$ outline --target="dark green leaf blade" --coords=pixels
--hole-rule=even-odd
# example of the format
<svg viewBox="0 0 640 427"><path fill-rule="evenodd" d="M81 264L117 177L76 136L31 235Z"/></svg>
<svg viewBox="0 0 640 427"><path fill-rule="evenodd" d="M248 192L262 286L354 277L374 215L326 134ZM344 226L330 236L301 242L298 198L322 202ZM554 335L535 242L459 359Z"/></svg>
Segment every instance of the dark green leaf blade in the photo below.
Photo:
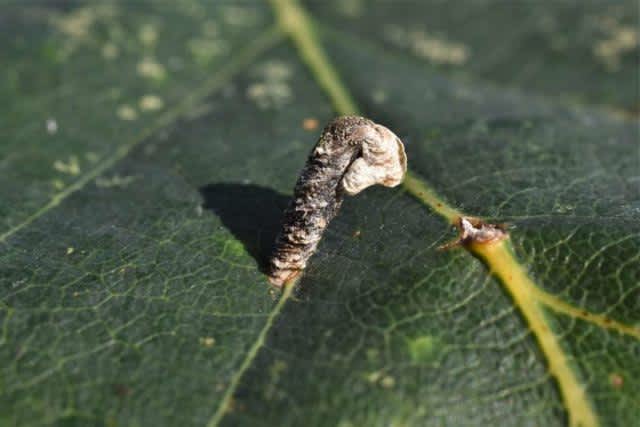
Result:
<svg viewBox="0 0 640 427"><path fill-rule="evenodd" d="M10 2L3 11L0 29L4 43L0 58L1 62L0 95L5 100L0 107L2 118L0 156L0 241L17 231L49 204L54 203L101 163L108 162L118 151L136 145L150 133L166 125L166 117L172 115L186 95L196 92L210 76L237 55L240 49L266 29L270 22L265 12L266 6L256 3L254 8L233 8L228 5L193 2L172 3L163 1L143 0L132 2L101 2L97 5L78 2Z"/></svg>
<svg viewBox="0 0 640 427"><path fill-rule="evenodd" d="M26 146L8 145L3 166L14 175L0 186L13 202L5 204L8 228L0 252L0 423L23 425L438 425L566 425L570 411L548 369L549 361L518 307L484 265L462 249L440 252L437 247L455 237L448 224L401 189L372 189L346 202L342 214L334 221L294 296L277 305L260 270L277 229L279 214L322 124L332 116L330 101L289 42L263 52L278 36L264 31L272 19L261 4L205 6L197 1L172 5L159 1L138 10L135 3L124 3L132 28L125 40L153 37L138 24L154 16L168 32L165 59L204 35L231 41L230 55L211 60L195 55L180 77L146 87L132 71L141 51L133 48L129 67L115 67L106 75L123 81L122 99L134 105L149 91L176 106L168 116L139 115L131 127L109 127L115 118L89 97L90 86L77 87L84 118L78 127L92 132L91 147L103 153L88 170L81 165L77 184L44 212L36 211L52 195L41 184L58 176L42 165L62 160L62 170L74 170L70 155L86 156L85 147L60 129ZM517 73L516 91L482 84L473 73L448 73L416 63L407 53L379 50L374 34L367 43L326 30L323 43L349 90L365 114L395 130L405 140L412 170L452 204L467 213L509 223L514 249L540 291L545 325L556 334L567 362L602 425L629 425L638 419L638 315L638 189L637 126L597 111L557 104L530 93L554 91L549 79ZM30 131L29 112L47 100L7 87L8 96L20 99L7 134L10 140ZM622 105L630 99L588 91L588 102ZM78 48L88 65L103 64L95 59L105 53ZM580 95L594 78L585 75L568 92ZM8 56L14 70L25 69L19 49ZM52 135L62 138L51 152L38 148ZM35 152L41 160L20 162L10 155ZM30 191L15 196L8 183L22 182ZM26 164L43 176L36 179L20 174ZM30 21L21 31L43 42ZM342 22L316 10L326 26ZM380 27L375 19L362 23L369 31ZM365 13L389 13L380 4ZM549 54L531 49L535 62ZM129 149L112 158L113 145ZM31 9L48 16L50 4L45 6ZM12 12L23 19L26 11L15 7ZM522 54L505 47L507 58ZM90 17L102 9L89 5ZM488 80L499 78L489 66ZM120 143L119 132L132 138Z"/></svg>
<svg viewBox="0 0 640 427"><path fill-rule="evenodd" d="M464 80L482 80L501 87L508 86L580 103L605 105L636 115L639 109L637 94L639 86L638 63L640 56L637 2L631 0L614 2L596 0L576 2L525 0L514 2L500 0L458 1L455 5L443 0L390 2L385 0L365 1L340 1L305 0L306 5L328 32L341 40L347 34L360 42L373 43L427 66L431 70L437 70Z"/></svg>
<svg viewBox="0 0 640 427"><path fill-rule="evenodd" d="M320 91L289 49L281 49L261 57L236 80L228 82L224 91L207 99L208 112L199 118L185 118L173 127L144 141L126 159L10 239L0 255L2 267L2 305L3 339L0 348L3 361L1 411L9 424L30 425L64 422L157 425L204 425L208 421L275 303L252 255L264 257L278 226L280 213L308 147L300 141L316 137L301 127L303 119L313 114L327 120L331 115ZM268 80L275 70L286 79L282 83L306 105L301 107L285 96L245 96L250 87L273 84ZM279 171L264 165L280 164ZM230 116L248 119L229 121ZM255 202L260 204L257 216Z"/></svg>

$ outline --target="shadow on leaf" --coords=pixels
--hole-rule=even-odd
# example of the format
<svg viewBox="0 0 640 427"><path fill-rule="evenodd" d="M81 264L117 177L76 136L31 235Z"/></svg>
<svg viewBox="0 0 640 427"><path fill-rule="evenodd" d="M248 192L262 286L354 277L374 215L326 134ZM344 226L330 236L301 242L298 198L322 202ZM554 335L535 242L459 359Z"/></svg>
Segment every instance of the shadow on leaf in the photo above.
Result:
<svg viewBox="0 0 640 427"><path fill-rule="evenodd" d="M204 186L199 190L203 198L203 208L211 211L219 217L226 228L242 243L249 254L256 260L261 271L265 272L271 251L281 224L282 215L290 197L268 188L250 184L228 183L217 183Z"/></svg>

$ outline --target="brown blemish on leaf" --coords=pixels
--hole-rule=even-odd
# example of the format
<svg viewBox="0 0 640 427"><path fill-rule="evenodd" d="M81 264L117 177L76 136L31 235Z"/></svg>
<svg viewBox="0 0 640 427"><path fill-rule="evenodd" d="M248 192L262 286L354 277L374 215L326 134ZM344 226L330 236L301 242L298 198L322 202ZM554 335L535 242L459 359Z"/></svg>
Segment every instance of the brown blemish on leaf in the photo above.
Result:
<svg viewBox="0 0 640 427"><path fill-rule="evenodd" d="M439 249L444 250L459 246L466 246L472 244L489 244L501 241L508 237L505 224L493 224L487 223L478 218L468 217L460 217L456 223L459 233L458 238L454 241L446 244L439 247Z"/></svg>
<svg viewBox="0 0 640 427"><path fill-rule="evenodd" d="M227 413L241 412L246 411L246 405L241 401L236 398L232 397L230 400L228 405L225 411Z"/></svg>
<svg viewBox="0 0 640 427"><path fill-rule="evenodd" d="M611 373L609 377L610 382L612 387L615 389L621 389L624 384L624 378L618 373Z"/></svg>
<svg viewBox="0 0 640 427"><path fill-rule="evenodd" d="M123 398L126 397L131 394L131 390L127 385L118 383L119 384L114 384L112 387L113 392L119 397Z"/></svg>
<svg viewBox="0 0 640 427"><path fill-rule="evenodd" d="M303 129L308 131L312 131L317 129L319 125L319 121L317 119L313 118L307 118L303 120Z"/></svg>

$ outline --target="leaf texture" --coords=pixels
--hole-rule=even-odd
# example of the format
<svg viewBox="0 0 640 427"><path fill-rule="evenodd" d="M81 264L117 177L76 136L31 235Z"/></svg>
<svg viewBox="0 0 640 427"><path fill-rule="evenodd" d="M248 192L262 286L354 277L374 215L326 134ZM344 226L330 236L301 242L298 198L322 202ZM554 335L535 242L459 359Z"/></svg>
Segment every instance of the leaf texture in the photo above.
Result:
<svg viewBox="0 0 640 427"><path fill-rule="evenodd" d="M456 10L441 2L323 2L170 2L145 0L138 2L7 2L0 20L8 47L2 50L2 114L0 168L0 425L394 425L631 426L640 418L640 263L640 206L637 103L637 25L628 20L635 3L588 2L582 5L559 2L462 2ZM295 180L322 125L336 115L359 112L386 125L405 140L411 174L404 186L393 190L373 188L345 203L296 289L278 297L271 294L261 271ZM484 248L437 250L456 236L450 222L458 213L508 225L510 239L494 251ZM636 43L608 57L596 48L630 26Z"/></svg>

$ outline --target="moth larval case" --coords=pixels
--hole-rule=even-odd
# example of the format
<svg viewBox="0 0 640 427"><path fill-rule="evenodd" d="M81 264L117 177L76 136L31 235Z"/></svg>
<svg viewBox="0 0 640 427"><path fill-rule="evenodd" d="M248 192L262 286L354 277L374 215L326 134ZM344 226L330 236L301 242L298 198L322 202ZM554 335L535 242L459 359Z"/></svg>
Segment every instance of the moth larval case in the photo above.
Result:
<svg viewBox="0 0 640 427"><path fill-rule="evenodd" d="M310 155L295 185L293 198L285 211L281 232L277 237L269 268L269 281L276 286L281 287L299 275L305 268L308 260L314 253L325 229L338 212L345 195L355 195L372 185L379 184L389 187L395 187L401 183L407 168L406 157L403 144L395 134L385 127L363 117L351 116L343 116L335 119L326 126Z"/></svg>

